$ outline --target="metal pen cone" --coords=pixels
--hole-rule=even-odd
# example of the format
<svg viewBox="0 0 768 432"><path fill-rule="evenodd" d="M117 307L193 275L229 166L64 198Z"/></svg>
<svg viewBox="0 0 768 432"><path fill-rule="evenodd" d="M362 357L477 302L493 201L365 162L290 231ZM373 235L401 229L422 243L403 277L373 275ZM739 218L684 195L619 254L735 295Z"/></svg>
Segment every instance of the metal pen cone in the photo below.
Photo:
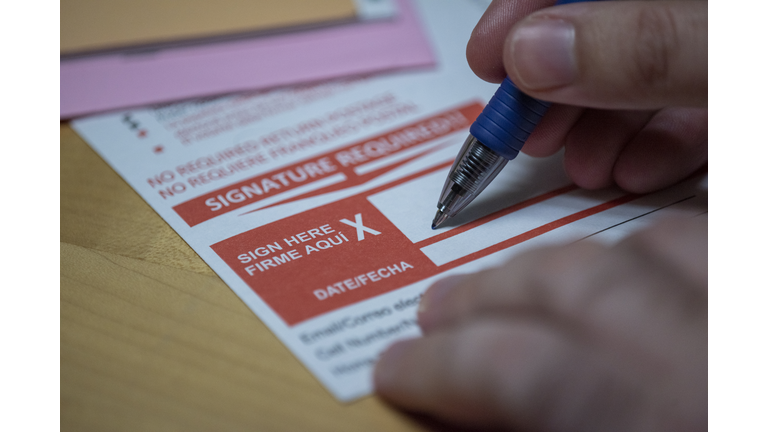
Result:
<svg viewBox="0 0 768 432"><path fill-rule="evenodd" d="M448 217L448 214L438 210L436 214L432 223L431 227L433 230L440 226Z"/></svg>

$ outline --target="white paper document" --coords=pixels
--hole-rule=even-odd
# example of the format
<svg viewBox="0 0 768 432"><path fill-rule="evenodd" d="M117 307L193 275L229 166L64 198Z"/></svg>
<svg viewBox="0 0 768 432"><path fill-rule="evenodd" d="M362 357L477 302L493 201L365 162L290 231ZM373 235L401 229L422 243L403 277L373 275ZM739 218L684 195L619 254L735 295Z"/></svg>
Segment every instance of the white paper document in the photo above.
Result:
<svg viewBox="0 0 768 432"><path fill-rule="evenodd" d="M121 112L78 120L72 126L183 238L337 398L346 402L372 392L371 371L381 350L397 339L419 336L415 312L421 293L435 280L449 274L470 272L498 265L523 250L545 244L577 241L588 236L610 243L666 214L695 216L707 212L706 176L695 177L669 189L640 197L617 189L587 192L574 186L565 175L560 156L536 159L522 155L508 164L496 180L467 208L436 231L430 228L444 179L473 121L498 86L479 80L467 66L464 51L468 37L484 10L478 2L422 0L416 3L435 50L438 66L431 70L352 79L262 93L237 95Z"/></svg>

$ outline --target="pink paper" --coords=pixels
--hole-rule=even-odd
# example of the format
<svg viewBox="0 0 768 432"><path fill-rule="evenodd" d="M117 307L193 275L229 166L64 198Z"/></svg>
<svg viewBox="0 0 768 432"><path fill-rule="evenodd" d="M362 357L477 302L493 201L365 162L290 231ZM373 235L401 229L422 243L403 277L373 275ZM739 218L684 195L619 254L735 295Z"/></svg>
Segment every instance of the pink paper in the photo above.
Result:
<svg viewBox="0 0 768 432"><path fill-rule="evenodd" d="M204 96L265 88L408 67L434 65L434 56L409 0L398 0L398 15L391 20L352 24L308 31L244 40L208 44L201 46L166 49L154 53L133 55L116 54L62 61L60 65L60 117L64 119L96 112Z"/></svg>

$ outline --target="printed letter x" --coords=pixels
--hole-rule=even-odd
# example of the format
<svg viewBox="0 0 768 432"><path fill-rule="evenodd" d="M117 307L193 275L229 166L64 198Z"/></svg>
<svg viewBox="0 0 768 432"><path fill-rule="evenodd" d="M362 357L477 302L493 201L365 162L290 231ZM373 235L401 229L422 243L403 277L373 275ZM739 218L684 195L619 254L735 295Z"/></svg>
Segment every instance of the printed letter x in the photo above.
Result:
<svg viewBox="0 0 768 432"><path fill-rule="evenodd" d="M357 232L358 241L364 240L364 232L368 232L374 235L378 235L381 233L377 231L363 225L362 220L361 213L355 214L355 223L347 219L341 219L340 222L356 228Z"/></svg>

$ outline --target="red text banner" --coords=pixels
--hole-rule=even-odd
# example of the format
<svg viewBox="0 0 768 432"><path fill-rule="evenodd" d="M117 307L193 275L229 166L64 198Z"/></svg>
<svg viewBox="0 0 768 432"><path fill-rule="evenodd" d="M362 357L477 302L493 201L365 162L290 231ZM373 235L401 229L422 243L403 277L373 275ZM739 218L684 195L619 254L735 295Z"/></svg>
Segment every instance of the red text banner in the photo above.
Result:
<svg viewBox="0 0 768 432"><path fill-rule="evenodd" d="M420 154L386 167L359 174L355 171L355 167L392 155L461 130L468 128L484 107L476 101L463 106L434 115L380 135L297 163L238 182L177 205L172 208L189 226L193 226L225 213L309 184L324 179L341 174L344 180L312 191L309 195L324 193L361 184L409 161Z"/></svg>
<svg viewBox="0 0 768 432"><path fill-rule="evenodd" d="M356 196L302 213L246 232L210 246L289 326L319 315L404 286L435 274L440 270L363 196Z"/></svg>

